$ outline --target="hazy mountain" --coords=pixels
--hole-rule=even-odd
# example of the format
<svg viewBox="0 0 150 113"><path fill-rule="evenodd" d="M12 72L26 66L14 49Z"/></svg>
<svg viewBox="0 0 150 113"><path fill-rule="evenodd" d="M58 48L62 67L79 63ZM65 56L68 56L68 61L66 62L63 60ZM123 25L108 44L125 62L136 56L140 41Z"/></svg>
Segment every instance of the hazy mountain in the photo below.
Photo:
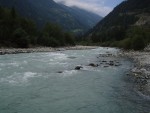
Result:
<svg viewBox="0 0 150 113"><path fill-rule="evenodd" d="M70 30L74 32L81 31L85 31L93 27L97 22L101 20L102 17L99 16L95 14L76 7L68 7L64 5L60 4L57 3L52 0L0 0L0 6L11 8L14 7L22 16L30 18L34 20L35 20L39 27L42 27L45 23L49 21L53 23L56 23L60 25L66 30Z"/></svg>

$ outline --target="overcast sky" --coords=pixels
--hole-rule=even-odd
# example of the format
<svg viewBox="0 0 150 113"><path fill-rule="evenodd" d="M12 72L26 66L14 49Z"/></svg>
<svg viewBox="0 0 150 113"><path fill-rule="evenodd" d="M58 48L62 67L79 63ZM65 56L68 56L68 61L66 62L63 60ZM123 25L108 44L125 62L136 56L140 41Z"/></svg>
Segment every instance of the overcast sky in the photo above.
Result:
<svg viewBox="0 0 150 113"><path fill-rule="evenodd" d="M76 6L80 8L86 9L87 10L98 14L102 16L106 16L109 12L113 10L114 7L123 1L124 0L53 0L57 2L62 2L64 4L68 6Z"/></svg>

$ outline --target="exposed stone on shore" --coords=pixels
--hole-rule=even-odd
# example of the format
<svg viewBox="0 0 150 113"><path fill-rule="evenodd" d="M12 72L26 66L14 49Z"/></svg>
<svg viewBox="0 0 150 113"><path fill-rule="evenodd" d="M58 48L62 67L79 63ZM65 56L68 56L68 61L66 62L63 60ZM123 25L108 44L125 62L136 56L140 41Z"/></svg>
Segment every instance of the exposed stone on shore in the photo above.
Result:
<svg viewBox="0 0 150 113"><path fill-rule="evenodd" d="M122 56L123 55L124 57L124 55L132 59L133 59L133 60L135 64L134 63L134 67L131 71L132 75L134 75L136 85L138 90L142 92L144 94L150 96L150 52L147 50L150 50L150 48L148 47L143 51L127 51L123 52Z"/></svg>

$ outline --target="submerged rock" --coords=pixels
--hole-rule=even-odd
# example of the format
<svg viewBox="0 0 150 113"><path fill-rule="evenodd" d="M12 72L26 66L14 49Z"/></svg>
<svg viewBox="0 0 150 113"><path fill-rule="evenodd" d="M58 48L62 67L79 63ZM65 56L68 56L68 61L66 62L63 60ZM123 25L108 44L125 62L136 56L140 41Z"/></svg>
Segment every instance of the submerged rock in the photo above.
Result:
<svg viewBox="0 0 150 113"><path fill-rule="evenodd" d="M101 61L104 62L108 62L105 60Z"/></svg>
<svg viewBox="0 0 150 113"><path fill-rule="evenodd" d="M121 66L121 64L115 64L116 68L118 66Z"/></svg>
<svg viewBox="0 0 150 113"><path fill-rule="evenodd" d="M56 73L63 73L63 71L59 71Z"/></svg>
<svg viewBox="0 0 150 113"><path fill-rule="evenodd" d="M102 67L104 67L105 68L110 66L106 65Z"/></svg>
<svg viewBox="0 0 150 113"><path fill-rule="evenodd" d="M74 59L78 57L71 56L67 58Z"/></svg>

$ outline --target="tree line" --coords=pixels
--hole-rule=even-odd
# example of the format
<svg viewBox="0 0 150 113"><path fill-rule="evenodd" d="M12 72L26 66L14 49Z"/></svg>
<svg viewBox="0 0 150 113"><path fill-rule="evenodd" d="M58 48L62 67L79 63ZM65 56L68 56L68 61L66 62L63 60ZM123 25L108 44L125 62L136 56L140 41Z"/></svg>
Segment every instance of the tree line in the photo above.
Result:
<svg viewBox="0 0 150 113"><path fill-rule="evenodd" d="M57 47L62 46L66 46L75 45L74 37L71 33L63 31L60 26L55 24L49 23L46 24L42 29L38 29L34 21L26 18L24 18L18 15L15 9L16 8L11 8L11 9L0 7L0 47L6 47L25 48L38 46Z"/></svg>
<svg viewBox="0 0 150 113"><path fill-rule="evenodd" d="M142 50L147 46L150 44L150 27L145 25L143 26L133 26L126 28L120 26L114 27L113 27L110 29L104 30L97 32L95 32L91 34L88 36L81 36L80 38L76 38L79 39L76 41L80 44L85 45L93 45L107 47L117 47L129 50L133 49L134 50Z"/></svg>

